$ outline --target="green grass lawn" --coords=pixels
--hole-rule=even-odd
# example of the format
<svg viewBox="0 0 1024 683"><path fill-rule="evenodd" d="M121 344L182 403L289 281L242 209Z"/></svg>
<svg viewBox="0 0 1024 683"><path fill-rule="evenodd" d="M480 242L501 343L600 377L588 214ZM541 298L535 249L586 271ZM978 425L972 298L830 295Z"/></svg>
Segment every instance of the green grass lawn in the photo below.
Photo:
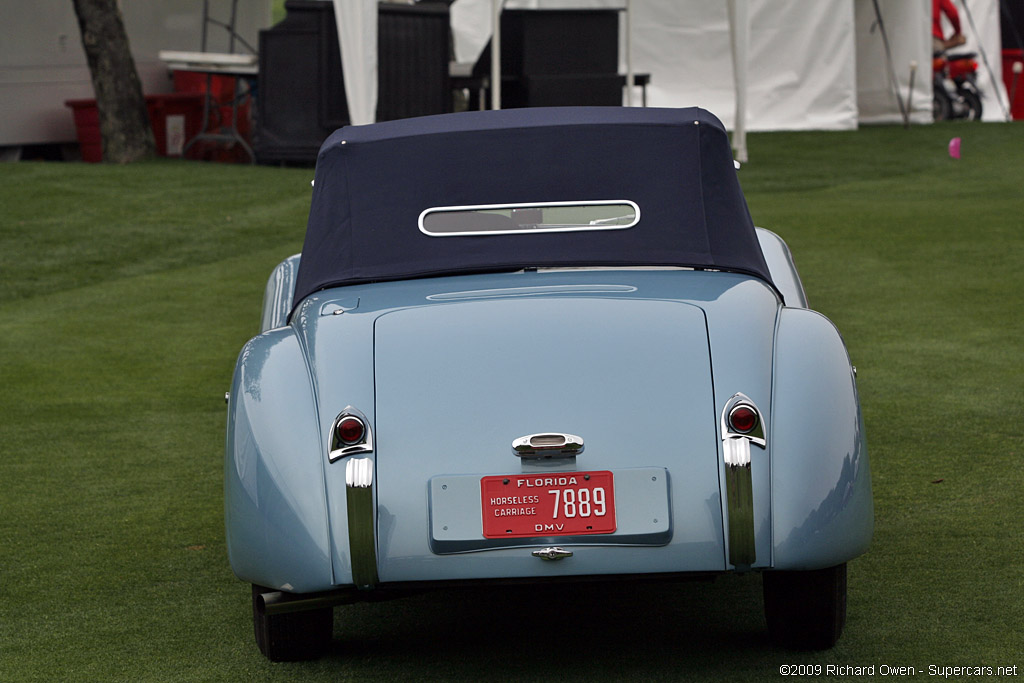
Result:
<svg viewBox="0 0 1024 683"><path fill-rule="evenodd" d="M763 630L759 580L751 575L704 583L428 594L406 600L338 609L333 652L317 663L266 663L253 643L247 587L231 575L224 544L221 486L226 392L237 351L257 330L263 283L274 263L301 248L312 171L164 161L132 166L20 163L0 167L0 681L274 680L540 679L553 672L568 679L693 680L777 680L782 664L916 667L926 679L928 666L1016 666L1024 676L1024 448L1024 124L948 124L913 128L867 128L857 132L755 134L749 140L751 161L739 172L756 223L780 233L791 246L812 306L838 323L858 368L876 499L876 533L871 552L850 564L849 618L845 635L834 650L809 655L772 649ZM954 135L963 137L963 159L951 160L945 146Z"/></svg>

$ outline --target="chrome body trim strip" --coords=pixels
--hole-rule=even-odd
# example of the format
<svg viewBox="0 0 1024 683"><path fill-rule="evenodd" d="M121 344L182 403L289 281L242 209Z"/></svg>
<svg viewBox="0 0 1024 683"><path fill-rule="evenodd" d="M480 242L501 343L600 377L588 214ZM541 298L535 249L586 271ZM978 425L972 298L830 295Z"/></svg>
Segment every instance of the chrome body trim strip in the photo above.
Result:
<svg viewBox="0 0 1024 683"><path fill-rule="evenodd" d="M743 466L726 465L726 490L728 501L728 524L729 562L736 567L749 566L756 561L755 533L753 511L752 480L750 464Z"/></svg>
<svg viewBox="0 0 1024 683"><path fill-rule="evenodd" d="M348 536L353 582L357 588L366 589L372 588L378 584L376 538L376 521L374 501L373 478L374 461L369 458L354 458L346 461L346 498L348 525Z"/></svg>
<svg viewBox="0 0 1024 683"><path fill-rule="evenodd" d="M636 292L637 288L631 285L611 284L574 284L572 285L555 285L499 288L451 292L427 295L426 299L432 301L455 301L481 299L572 294L626 294Z"/></svg>

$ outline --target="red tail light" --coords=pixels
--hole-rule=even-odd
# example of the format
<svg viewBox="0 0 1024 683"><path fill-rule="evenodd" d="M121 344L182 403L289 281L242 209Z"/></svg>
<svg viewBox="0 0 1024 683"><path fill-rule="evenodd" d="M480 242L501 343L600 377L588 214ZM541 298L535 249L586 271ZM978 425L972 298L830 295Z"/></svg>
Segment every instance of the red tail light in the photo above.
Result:
<svg viewBox="0 0 1024 683"><path fill-rule="evenodd" d="M749 406L741 404L735 407L729 414L728 418L730 426L737 432L744 434L752 432L758 425L759 420L757 412Z"/></svg>
<svg viewBox="0 0 1024 683"><path fill-rule="evenodd" d="M329 462L335 462L341 458L359 453L363 454L373 452L373 439L372 430L369 420L362 413L352 406L347 406L334 420L330 434L330 448L328 452Z"/></svg>
<svg viewBox="0 0 1024 683"><path fill-rule="evenodd" d="M351 445L356 444L362 441L365 435L365 425L358 417L352 416L346 416L337 423L336 433L339 440L346 445Z"/></svg>

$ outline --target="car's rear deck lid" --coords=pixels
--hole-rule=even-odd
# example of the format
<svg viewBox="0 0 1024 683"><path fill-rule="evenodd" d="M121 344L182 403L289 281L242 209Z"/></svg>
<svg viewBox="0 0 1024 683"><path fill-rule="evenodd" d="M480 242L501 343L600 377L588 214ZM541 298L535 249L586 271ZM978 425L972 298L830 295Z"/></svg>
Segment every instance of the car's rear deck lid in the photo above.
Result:
<svg viewBox="0 0 1024 683"><path fill-rule="evenodd" d="M724 569L715 414L706 322L701 308L681 302L594 298L530 297L427 305L384 314L375 323L375 344L377 504L381 581L529 576L540 570L528 549L542 543L596 546L635 546L637 566L631 569L613 563L611 557L565 564L568 573L708 571ZM515 451L513 442L534 435L572 435L573 446L545 459L529 449ZM485 523L484 515L535 515L525 526L519 518L506 525ZM505 561L487 560L474 551L516 552ZM594 513L593 530L564 517ZM587 488L586 497L564 498L569 488ZM614 520L597 518L606 510L614 512ZM509 479L509 494L500 492L504 479ZM660 548L657 558L644 552Z"/></svg>

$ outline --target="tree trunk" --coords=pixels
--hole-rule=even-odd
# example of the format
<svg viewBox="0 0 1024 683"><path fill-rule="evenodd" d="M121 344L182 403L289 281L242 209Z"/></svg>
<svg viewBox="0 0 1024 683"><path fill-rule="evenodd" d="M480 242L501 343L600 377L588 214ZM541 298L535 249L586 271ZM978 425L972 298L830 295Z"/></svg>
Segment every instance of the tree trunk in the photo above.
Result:
<svg viewBox="0 0 1024 683"><path fill-rule="evenodd" d="M117 163L127 163L155 156L155 143L140 82L131 53L121 14L116 0L73 0L96 98L102 139L103 161Z"/></svg>

